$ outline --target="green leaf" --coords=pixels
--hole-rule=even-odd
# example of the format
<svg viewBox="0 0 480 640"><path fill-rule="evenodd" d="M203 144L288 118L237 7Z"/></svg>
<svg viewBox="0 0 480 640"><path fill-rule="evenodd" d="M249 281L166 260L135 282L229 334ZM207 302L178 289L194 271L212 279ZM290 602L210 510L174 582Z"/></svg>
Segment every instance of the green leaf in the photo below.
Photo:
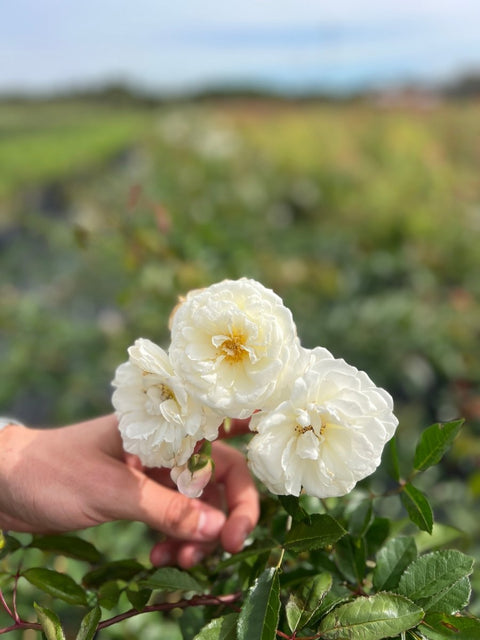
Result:
<svg viewBox="0 0 480 640"><path fill-rule="evenodd" d="M287 513L291 516L294 523L310 520L310 516L303 508L300 504L299 500L300 499L294 496L287 495L283 496L278 496L279 501Z"/></svg>
<svg viewBox="0 0 480 640"><path fill-rule="evenodd" d="M46 637L47 640L65 640L65 636L58 617L54 612L46 608L40 606L36 603L33 604L36 611L38 620Z"/></svg>
<svg viewBox="0 0 480 640"><path fill-rule="evenodd" d="M245 585L252 586L254 582L261 574L267 566L270 557L270 553L264 553L256 558L254 561L250 560L244 562L241 566L246 571L246 567L250 565L250 567Z"/></svg>
<svg viewBox="0 0 480 640"><path fill-rule="evenodd" d="M238 640L275 640L280 608L280 590L278 572L275 568L268 568L259 577L249 591L239 616L237 626Z"/></svg>
<svg viewBox="0 0 480 640"><path fill-rule="evenodd" d="M341 605L336 608L323 619L318 630L321 634L322 639L329 640L379 640L399 634L415 626L422 620L423 611L420 607L403 596L385 593L381 593L370 597L358 597L354 601Z"/></svg>
<svg viewBox="0 0 480 640"><path fill-rule="evenodd" d="M367 546L367 554L369 557L375 555L385 542L388 537L389 538L391 525L389 518L376 517L371 524L365 534L365 538Z"/></svg>
<svg viewBox="0 0 480 640"><path fill-rule="evenodd" d="M181 615L176 619L179 625L182 638L187 639L194 638L212 618L211 614L211 610L208 609L208 615L206 607L189 607L182 610Z"/></svg>
<svg viewBox="0 0 480 640"><path fill-rule="evenodd" d="M197 593L201 593L205 592L205 588L187 572L171 567L165 567L157 570L149 576L139 581L138 586L149 589L159 589L167 591L188 591Z"/></svg>
<svg viewBox="0 0 480 640"><path fill-rule="evenodd" d="M47 536L39 536L33 538L28 547L63 555L92 563L97 563L101 561L101 554L92 544L78 537L70 535L51 535Z"/></svg>
<svg viewBox="0 0 480 640"><path fill-rule="evenodd" d="M150 598L152 591L151 589L134 588L130 588L126 590L126 595L129 601L136 610L139 611L143 610L147 603Z"/></svg>
<svg viewBox="0 0 480 640"><path fill-rule="evenodd" d="M405 569L417 556L417 550L415 540L411 537L404 536L391 539L386 544L378 553L376 557L376 565L373 574L373 585L377 591L384 590L388 591L396 588L399 582L400 577Z"/></svg>
<svg viewBox="0 0 480 640"><path fill-rule="evenodd" d="M416 448L414 456L414 468L418 470L424 470L438 463L450 446L463 425L464 419L443 423L437 423L432 425L423 431Z"/></svg>
<svg viewBox="0 0 480 640"><path fill-rule="evenodd" d="M292 634L296 631L299 626L303 608L302 603L298 597L294 594L290 594L287 602L285 607L285 611L288 625Z"/></svg>
<svg viewBox="0 0 480 640"><path fill-rule="evenodd" d="M87 599L86 594L82 587L75 582L69 575L63 574L49 569L41 568L31 568L22 572L22 576L30 583L53 597L58 598L70 604L75 605L87 606Z"/></svg>
<svg viewBox="0 0 480 640"><path fill-rule="evenodd" d="M17 539L10 535L0 531L1 538L0 539L1 543L0 548L0 559L12 553L22 547L22 545Z"/></svg>
<svg viewBox="0 0 480 640"><path fill-rule="evenodd" d="M101 614L101 609L97 606L89 611L82 620L80 628L76 638L76 640L93 640L94 637L97 630L98 623L100 622Z"/></svg>
<svg viewBox="0 0 480 640"><path fill-rule="evenodd" d="M98 590L98 604L102 607L109 610L116 606L122 592L116 580L111 580L113 581L106 582L101 585Z"/></svg>
<svg viewBox="0 0 480 640"><path fill-rule="evenodd" d="M344 593L339 593L342 589L337 586L337 588L334 587L329 593L327 593L322 603L310 621L308 626L312 627L312 625L318 624L321 619L340 605L352 601L352 592L345 587Z"/></svg>
<svg viewBox="0 0 480 640"><path fill-rule="evenodd" d="M257 557L265 553L269 553L272 549L276 548L280 545L272 544L268 546L256 547L254 548L250 547L245 550L233 555L232 556L221 561L216 566L216 571L221 571L229 566L239 563L250 558Z"/></svg>
<svg viewBox="0 0 480 640"><path fill-rule="evenodd" d="M8 585L8 583L12 582L14 580L14 576L9 572L1 571L0 569L0 588L2 588Z"/></svg>
<svg viewBox="0 0 480 640"><path fill-rule="evenodd" d="M286 615L289 626L292 633L306 626L319 608L332 585L332 576L327 573L321 573L304 581L295 594L291 594L286 606Z"/></svg>
<svg viewBox="0 0 480 640"><path fill-rule="evenodd" d="M433 523L433 515L431 507L425 495L418 489L408 482L404 487L401 496L401 500L408 514L411 521L420 529L429 533L432 533Z"/></svg>
<svg viewBox="0 0 480 640"><path fill-rule="evenodd" d="M237 613L232 613L221 617L212 619L192 640L237 640L236 629L238 615Z"/></svg>
<svg viewBox="0 0 480 640"><path fill-rule="evenodd" d="M373 513L372 500L369 498L362 500L356 505L354 509L348 516L348 531L354 536L363 536L370 525L372 521Z"/></svg>
<svg viewBox="0 0 480 640"><path fill-rule="evenodd" d="M397 591L415 601L431 597L450 587L460 579L471 574L473 570L474 559L456 550L446 550L442 551L436 551L419 557L409 565L401 577Z"/></svg>
<svg viewBox="0 0 480 640"><path fill-rule="evenodd" d="M428 598L419 600L418 604L426 611L433 612L440 612L448 614L457 613L466 607L469 602L471 594L471 586L469 577L464 577L449 586L440 592Z"/></svg>
<svg viewBox="0 0 480 640"><path fill-rule="evenodd" d="M327 514L315 514L311 516L311 523L299 523L293 526L291 530L287 534L284 546L286 550L291 550L295 552L321 548L334 543L342 537L346 532L345 530L334 518Z"/></svg>
<svg viewBox="0 0 480 640"><path fill-rule="evenodd" d="M359 538L348 535L337 542L335 549L335 558L338 569L349 582L356 584L360 584L365 574L366 568L366 552L365 541L363 538Z"/></svg>
<svg viewBox="0 0 480 640"><path fill-rule="evenodd" d="M424 622L417 629L429 640L442 640L454 638L458 640L478 640L480 637L480 619L473 617L466 617L451 615L440 613L430 613L425 616Z"/></svg>
<svg viewBox="0 0 480 640"><path fill-rule="evenodd" d="M127 559L106 563L84 575L82 582L86 587L95 589L99 587L105 582L109 582L113 580L122 580L129 581L145 569L142 564L132 559Z"/></svg>

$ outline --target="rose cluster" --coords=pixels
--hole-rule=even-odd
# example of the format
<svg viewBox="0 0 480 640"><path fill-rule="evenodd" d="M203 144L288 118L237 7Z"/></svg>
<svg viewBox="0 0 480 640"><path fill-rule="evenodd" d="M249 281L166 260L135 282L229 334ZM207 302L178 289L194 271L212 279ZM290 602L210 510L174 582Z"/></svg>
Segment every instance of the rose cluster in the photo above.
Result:
<svg viewBox="0 0 480 640"><path fill-rule="evenodd" d="M168 352L147 339L139 339L128 350L129 360L117 367L112 400L118 419L125 450L138 456L145 466L168 468L180 491L192 497L198 497L211 476L212 464L198 453L199 442L216 440L220 426L226 418L250 418L250 428L254 434L248 445L248 462L253 473L275 494L299 495L301 491L321 498L345 495L360 480L371 474L379 464L384 445L393 435L397 425L391 396L373 383L367 374L333 356L324 348L306 349L301 346L291 312L274 292L254 280L243 278L235 281L226 280L203 289L189 292L173 311L170 324L171 340Z"/></svg>

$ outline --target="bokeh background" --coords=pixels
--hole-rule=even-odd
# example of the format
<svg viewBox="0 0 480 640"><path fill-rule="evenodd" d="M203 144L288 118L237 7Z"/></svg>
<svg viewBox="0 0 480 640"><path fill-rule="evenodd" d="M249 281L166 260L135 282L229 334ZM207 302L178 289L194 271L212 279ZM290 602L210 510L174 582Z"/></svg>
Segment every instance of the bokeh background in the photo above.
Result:
<svg viewBox="0 0 480 640"><path fill-rule="evenodd" d="M360 368L393 394L401 424L398 432L401 455L408 455L420 430L434 421L465 417L468 425L441 468L425 474L425 487L433 497L437 518L468 533L461 544L478 554L480 477L480 275L480 73L479 4L471 0L388 3L371 0L324 3L273 1L232 5L213 0L167 3L149 0L123 5L107 0L67 4L55 0L3 2L0 26L0 411L36 426L61 425L111 411L110 382L129 345L140 335L168 346L168 315L180 294L224 278L253 277L275 290L292 310L304 346L321 345Z"/></svg>

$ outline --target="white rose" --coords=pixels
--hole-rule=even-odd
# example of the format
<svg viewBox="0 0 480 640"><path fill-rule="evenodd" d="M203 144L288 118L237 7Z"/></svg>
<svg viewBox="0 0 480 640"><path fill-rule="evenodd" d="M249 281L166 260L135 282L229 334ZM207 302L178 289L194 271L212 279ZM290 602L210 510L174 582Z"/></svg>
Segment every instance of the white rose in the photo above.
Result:
<svg viewBox="0 0 480 640"><path fill-rule="evenodd" d="M321 498L340 496L350 492L357 482L372 473L379 464L384 445L393 435L398 423L394 415L392 398L386 391L375 386L368 376L342 360L336 359L325 349L317 348L309 353L309 363L303 375L296 380L291 391L291 396L270 412L261 412L252 417L251 428L258 432L248 445L249 467L271 492L281 495L289 494L298 496L303 488L307 494Z"/></svg>
<svg viewBox="0 0 480 640"><path fill-rule="evenodd" d="M300 353L300 347L291 312L284 306L280 297L256 281L243 278L236 281L226 280L201 290L191 291L174 312L171 325L171 344L169 352L175 371L186 381L191 391L205 404L228 417L247 418L256 410L277 404Z"/></svg>
<svg viewBox="0 0 480 640"><path fill-rule="evenodd" d="M124 363L117 368L113 384L116 388L112 396L112 402L119 420L119 427L125 450L138 456L145 466L169 467L185 464L194 451L195 443L204 438L211 440L216 439L221 421L220 416L201 404L187 393L181 380L175 375L167 353L154 343L146 339L138 339L133 346L128 349L129 361Z"/></svg>

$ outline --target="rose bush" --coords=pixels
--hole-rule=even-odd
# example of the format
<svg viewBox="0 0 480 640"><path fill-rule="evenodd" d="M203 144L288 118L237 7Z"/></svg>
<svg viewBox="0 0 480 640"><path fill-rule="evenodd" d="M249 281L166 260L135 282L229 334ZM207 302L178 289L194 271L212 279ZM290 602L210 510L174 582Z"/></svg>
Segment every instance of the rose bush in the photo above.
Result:
<svg viewBox="0 0 480 640"><path fill-rule="evenodd" d="M192 498L199 498L215 470L208 451L225 417L250 417L251 438L247 450L250 468L270 493L264 496L259 524L242 551L233 555L215 551L190 573L171 567L152 567L135 559L104 563L100 552L85 540L72 536L34 537L25 541L10 535L0 536L0 558L21 555L19 563L0 574L0 608L9 620L0 632L41 629L49 640L65 640L61 619L50 608L36 605L36 623L21 617L17 604L20 578L51 597L87 609L75 640L93 640L98 631L148 612L173 612L185 640L264 640L308 638L315 640L416 640L471 639L480 637L480 619L461 612L470 604L473 558L453 549L437 549L452 539L450 528L434 530L432 507L423 491L413 484L417 475L439 462L461 428L462 421L431 425L420 437L406 475L402 477L395 445L389 447L392 487L376 494L373 486L353 490L356 484L377 470L385 444L393 437L398 423L390 394L373 383L369 376L322 348L302 349L291 314L277 295L252 280L226 281L187 295L173 314L170 352L141 337L128 349L129 359L116 369L113 398L125 450L138 456L145 466L166 466L179 491ZM22 567L31 550L62 553L92 565L79 582L52 567ZM382 510L382 500L399 500L408 516L393 524ZM433 538L428 547L412 530L412 525ZM434 552L418 555L417 543Z"/></svg>

